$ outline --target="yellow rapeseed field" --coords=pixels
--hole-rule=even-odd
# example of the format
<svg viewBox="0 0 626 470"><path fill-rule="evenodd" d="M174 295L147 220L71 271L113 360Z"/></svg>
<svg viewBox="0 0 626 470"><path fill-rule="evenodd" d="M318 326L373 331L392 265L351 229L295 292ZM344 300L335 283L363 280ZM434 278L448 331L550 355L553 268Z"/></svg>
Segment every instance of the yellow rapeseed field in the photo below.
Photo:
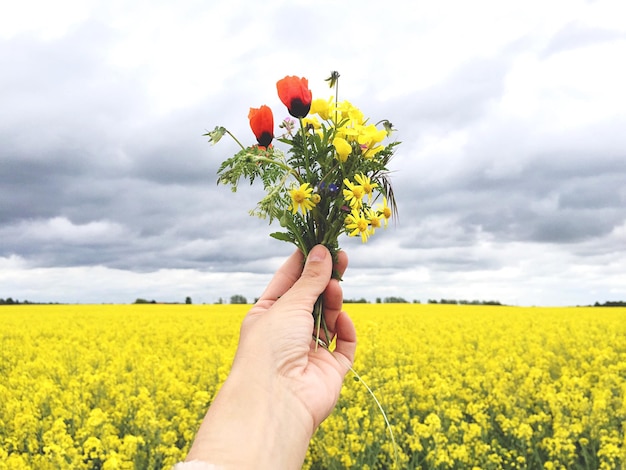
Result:
<svg viewBox="0 0 626 470"><path fill-rule="evenodd" d="M355 368L384 406L398 446L394 446L380 411L362 383L348 376L337 408L315 435L304 467L308 469L379 469L396 468L455 469L619 469L626 465L626 308L531 308L397 304L349 304L345 307L356 323L359 343ZM0 469L166 469L184 457L202 417L228 371L236 347L240 322L249 306L227 305L25 306L1 306L0 312Z"/></svg>

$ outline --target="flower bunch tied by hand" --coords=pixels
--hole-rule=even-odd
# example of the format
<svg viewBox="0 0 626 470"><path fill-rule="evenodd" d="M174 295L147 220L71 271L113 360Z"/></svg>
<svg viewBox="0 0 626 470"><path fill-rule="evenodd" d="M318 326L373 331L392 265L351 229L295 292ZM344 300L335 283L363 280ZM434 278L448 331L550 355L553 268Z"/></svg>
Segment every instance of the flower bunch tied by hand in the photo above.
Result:
<svg viewBox="0 0 626 470"><path fill-rule="evenodd" d="M380 228L386 228L389 221L397 212L388 165L399 142L389 142L393 125L386 119L374 123L349 101L338 101L338 72L333 72L327 80L336 93L333 97L314 99L306 78L288 76L276 82L278 95L289 114L278 126L281 135L275 136L274 117L272 109L265 105L250 109L248 116L251 129L258 144L245 146L224 127L219 126L206 134L212 143L216 143L226 134L230 135L241 148L235 155L225 160L218 169L218 183L230 185L234 193L242 177L252 183L257 179L262 182L266 194L249 213L280 223L282 230L271 234L274 238L295 244L306 256L315 245L324 244L335 258L339 248L338 238L343 234L351 237L359 237L364 244ZM320 327L324 325L321 298L313 313L317 327L317 339L320 340Z"/></svg>

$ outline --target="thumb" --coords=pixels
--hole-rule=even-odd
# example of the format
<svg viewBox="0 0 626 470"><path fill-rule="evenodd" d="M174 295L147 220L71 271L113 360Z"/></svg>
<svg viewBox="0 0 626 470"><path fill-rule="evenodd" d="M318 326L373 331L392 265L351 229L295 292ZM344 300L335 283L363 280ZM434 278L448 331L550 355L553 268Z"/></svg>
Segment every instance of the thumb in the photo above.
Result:
<svg viewBox="0 0 626 470"><path fill-rule="evenodd" d="M312 248L307 257L304 268L300 277L288 292L279 299L281 303L285 301L294 302L299 307L310 309L312 308L319 295L323 293L330 280L332 273L332 258L327 248L322 245L317 245Z"/></svg>

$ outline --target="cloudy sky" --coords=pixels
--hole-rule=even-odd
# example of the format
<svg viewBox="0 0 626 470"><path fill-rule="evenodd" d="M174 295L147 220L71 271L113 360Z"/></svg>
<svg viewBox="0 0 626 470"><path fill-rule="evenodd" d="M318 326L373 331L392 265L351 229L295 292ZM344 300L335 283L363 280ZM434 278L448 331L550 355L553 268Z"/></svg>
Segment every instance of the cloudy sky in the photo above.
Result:
<svg viewBox="0 0 626 470"><path fill-rule="evenodd" d="M131 302L140 297L165 301L214 302L238 293L254 299L293 247L266 236L276 228L247 214L261 195L259 188L243 188L235 194L216 184L216 168L237 149L231 140L211 146L201 134L222 124L247 143L255 143L247 122L248 108L268 104L280 120L284 110L275 93L275 81L287 75L307 76L315 97L331 95L324 81L332 69L340 71L340 99L348 99L374 120L390 119L402 143L391 165L399 213L398 222L363 245L358 238L341 240L351 262L343 285L346 298L401 296L411 301L443 298L493 300L519 305L572 305L626 299L626 67L626 8L620 0L427 1L317 0L146 1L62 0L56 2L23 0L0 9L0 298L48 302Z"/></svg>

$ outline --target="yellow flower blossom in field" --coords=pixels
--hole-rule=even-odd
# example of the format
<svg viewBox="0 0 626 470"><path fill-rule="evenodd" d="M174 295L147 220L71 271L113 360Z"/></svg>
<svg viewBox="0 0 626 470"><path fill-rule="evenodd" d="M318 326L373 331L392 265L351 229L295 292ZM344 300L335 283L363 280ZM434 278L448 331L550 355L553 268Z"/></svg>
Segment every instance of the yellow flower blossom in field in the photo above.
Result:
<svg viewBox="0 0 626 470"><path fill-rule="evenodd" d="M361 382L347 378L336 409L315 434L303 468L393 469L397 459L398 468L616 469L625 467L626 375L626 309L567 309L405 304L345 304L360 337L355 369L376 395L386 411L398 446L394 447L380 411ZM206 409L227 374L235 352L240 323L249 306L227 305L40 306L0 307L0 470L92 469L166 469L185 456Z"/></svg>
<svg viewBox="0 0 626 470"><path fill-rule="evenodd" d="M168 468L184 456L211 399L220 383L216 379L218 369L232 361L238 335L238 327L246 307L221 306L221 312L208 312L200 306L126 306L25 306L21 310L0 308L0 372L4 378L0 385L0 466L0 470L17 469L24 470L113 468L122 469ZM220 334L207 333L213 328L218 328Z"/></svg>

